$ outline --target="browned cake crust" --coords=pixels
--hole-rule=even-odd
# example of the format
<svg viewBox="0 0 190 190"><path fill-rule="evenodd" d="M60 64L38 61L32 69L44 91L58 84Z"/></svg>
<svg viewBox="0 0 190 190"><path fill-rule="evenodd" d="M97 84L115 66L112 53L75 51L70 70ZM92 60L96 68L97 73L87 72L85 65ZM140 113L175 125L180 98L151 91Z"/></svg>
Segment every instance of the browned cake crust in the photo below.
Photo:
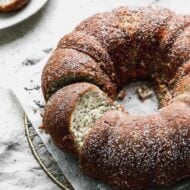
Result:
<svg viewBox="0 0 190 190"><path fill-rule="evenodd" d="M114 82L116 81L116 77L114 68L113 63L110 58L108 54L108 53L96 39L95 37L91 36L84 32L78 31L76 31L66 35L60 40L58 44L58 48L69 48L77 50L87 54L88 55L92 57L96 61L99 63L100 67L112 80Z"/></svg>
<svg viewBox="0 0 190 190"><path fill-rule="evenodd" d="M84 21L76 27L76 30L80 30L85 31L89 34L95 37L107 50L109 54L115 65L116 73L120 80L119 86L122 86L128 82L133 79L140 78L145 78L150 72L151 67L157 64L149 64L147 63L158 60L156 63L161 60L159 51L155 51L158 46L158 42L156 38L156 33L158 29L166 25L167 21L172 13L172 12L166 9L152 8L139 8L132 10L125 7L120 7L122 8L116 9L112 12L100 13ZM151 57L149 52L150 48L152 50ZM139 52L143 49L143 53ZM156 16L160 14L160 17Z"/></svg>
<svg viewBox="0 0 190 190"><path fill-rule="evenodd" d="M71 115L76 106L77 102L82 95L88 91L96 90L98 89L96 86L89 83L74 83L76 84L69 85L63 88L58 91L52 96L48 102L45 107L44 114L43 126L44 126L46 131L50 134L56 145L61 149L65 151L67 151L71 153L78 154L78 149L74 139L74 137L70 130L71 122Z"/></svg>
<svg viewBox="0 0 190 190"><path fill-rule="evenodd" d="M5 3L0 3L0 12L10 12L18 10L22 8L28 4L30 0L10 0L9 2Z"/></svg>
<svg viewBox="0 0 190 190"><path fill-rule="evenodd" d="M122 188L135 189L140 189L154 185L168 185L186 177L190 177L190 61L190 16L178 15L168 9L156 7L139 8L131 9L127 7L121 7L109 12L100 13L86 19L75 28L73 32L62 38L58 45L61 50L56 50L53 56L45 68L42 77L42 84L44 95L47 99L58 89L65 85L79 81L82 75L82 81L92 82L97 85L111 97L115 97L117 90L133 80L142 79L150 79L154 83L160 104L161 109L155 114L147 116L142 116L126 114L122 111L110 111L104 114L96 123L84 139L84 143L79 157L83 171L88 175L102 180L108 183ZM56 88L51 87L54 82L57 84L63 76L69 79L70 73L74 73L80 78L67 83L62 83ZM56 128L54 122L52 122L52 130ZM53 111L45 115L46 117L50 116ZM71 99L76 97L71 92ZM64 112L60 102L59 108ZM68 118L72 112L68 111ZM66 146L64 143L58 146Z"/></svg>
<svg viewBox="0 0 190 190"><path fill-rule="evenodd" d="M114 111L107 112L102 118L98 120L94 127L90 132L85 140L80 156L81 164L85 173L93 177L103 180L112 185L133 189L145 188L154 185L169 185L175 181L190 175L190 126L190 106L190 100L188 104L182 102L174 103L167 107L160 110L159 113L145 117L141 116L128 115L122 112ZM188 98L190 99L190 94Z"/></svg>
<svg viewBox="0 0 190 190"><path fill-rule="evenodd" d="M45 99L48 100L51 95L55 92L60 89L64 86L75 82L81 82L79 81L89 82L93 83L100 87L103 91L107 92L107 93L110 97L114 98L116 94L116 86L112 83L110 79L100 68L99 64L86 54L83 53L72 49L56 49L46 65L43 71L42 78L42 88L44 95Z"/></svg>

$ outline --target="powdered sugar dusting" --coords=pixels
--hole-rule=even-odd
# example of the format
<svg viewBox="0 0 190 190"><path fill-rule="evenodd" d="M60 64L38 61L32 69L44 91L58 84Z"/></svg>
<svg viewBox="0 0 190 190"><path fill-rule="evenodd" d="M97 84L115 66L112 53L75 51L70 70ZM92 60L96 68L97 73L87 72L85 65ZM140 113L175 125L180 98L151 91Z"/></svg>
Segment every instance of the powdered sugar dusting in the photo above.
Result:
<svg viewBox="0 0 190 190"><path fill-rule="evenodd" d="M45 98L47 99L56 91L60 89L64 86L72 83L81 81L94 83L111 96L115 94L116 92L116 88L114 83L112 83L110 78L100 69L99 64L92 59L92 58L85 54L72 49L57 49L49 60L43 71L42 78L42 87L44 94Z"/></svg>
<svg viewBox="0 0 190 190"><path fill-rule="evenodd" d="M178 106L174 104L169 107L162 110L157 114L151 115L146 117L130 115L115 111L110 112L106 114L96 123L96 127L92 129L84 144L81 156L81 163L85 172L90 175L104 180L113 185L118 185L122 187L137 188L141 188L157 184L169 184L185 176L190 175L189 171L190 155L190 136L189 107L183 104L178 104ZM171 113L170 109L174 110L173 114Z"/></svg>
<svg viewBox="0 0 190 190"><path fill-rule="evenodd" d="M61 82L71 78L77 79L69 82L72 83L81 80L80 76L84 76L82 80L92 82L99 86L112 97L116 91L115 84L118 89L125 84L137 79L151 78L155 84L160 101L165 107L161 109L154 115L142 116L130 115L123 112L115 111L110 111L102 116L88 134L82 147L81 158L81 164L85 172L89 175L103 180L110 184L126 188L142 188L154 185L164 185L173 183L178 180L185 177L190 176L190 126L189 89L187 80L182 80L183 89L178 90L182 78L187 70L186 64L190 58L190 16L178 16L170 10L158 7L154 7L130 9L126 7L121 7L110 12L99 13L85 20L77 26L71 35L71 40L69 35L62 40L58 46L61 48L72 48L77 50L68 49L56 50L57 51L62 51L65 56L62 64L58 63L62 59L62 55L58 55L49 61L42 78L44 89L49 89L52 93L66 85ZM108 65L108 71L105 70ZM89 41L85 37L89 37Z"/></svg>

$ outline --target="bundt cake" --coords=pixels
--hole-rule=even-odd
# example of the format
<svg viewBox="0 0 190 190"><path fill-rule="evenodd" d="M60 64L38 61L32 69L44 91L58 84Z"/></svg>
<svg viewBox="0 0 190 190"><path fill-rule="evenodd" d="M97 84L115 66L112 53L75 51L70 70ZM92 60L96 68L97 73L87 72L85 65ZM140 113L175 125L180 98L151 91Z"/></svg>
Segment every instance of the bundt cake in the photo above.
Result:
<svg viewBox="0 0 190 190"><path fill-rule="evenodd" d="M0 0L0 12L9 13L7 12L12 12L18 10L22 8L28 4L30 0Z"/></svg>
<svg viewBox="0 0 190 190"><path fill-rule="evenodd" d="M170 185L183 178L190 177L190 16L176 14L168 9L157 7L136 8L120 7L110 12L99 13L83 21L72 32L61 39L43 71L42 78L42 88L44 97L47 102L44 113L43 122L44 127L59 148L65 151L73 153L79 158L81 167L85 174L104 181L111 185L126 189L140 189L149 187L153 185ZM132 81L146 79L153 82L159 101L160 109L155 113L144 116L130 114L118 107L114 102L116 95L122 87Z"/></svg>

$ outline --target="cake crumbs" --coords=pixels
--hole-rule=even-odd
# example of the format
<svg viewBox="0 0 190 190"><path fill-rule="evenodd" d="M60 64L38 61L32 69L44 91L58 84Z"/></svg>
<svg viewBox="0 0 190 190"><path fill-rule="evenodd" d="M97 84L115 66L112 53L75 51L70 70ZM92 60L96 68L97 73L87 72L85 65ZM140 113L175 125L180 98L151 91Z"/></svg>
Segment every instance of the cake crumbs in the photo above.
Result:
<svg viewBox="0 0 190 190"><path fill-rule="evenodd" d="M123 100L125 98L126 94L127 93L123 90L122 90L118 93L117 98L117 100Z"/></svg>
<svg viewBox="0 0 190 190"><path fill-rule="evenodd" d="M144 85L139 87L138 87L136 92L137 92L139 98L143 101L149 98L153 95L153 90L151 90L148 86Z"/></svg>
<svg viewBox="0 0 190 190"><path fill-rule="evenodd" d="M40 60L41 59L27 59L29 58L25 59L22 63L23 66L32 66L37 64Z"/></svg>
<svg viewBox="0 0 190 190"><path fill-rule="evenodd" d="M40 85L36 85L36 86L32 88L25 87L23 88L27 91L39 90L40 89Z"/></svg>
<svg viewBox="0 0 190 190"><path fill-rule="evenodd" d="M44 105L41 104L40 101L38 101L34 100L33 102L40 108L44 108Z"/></svg>

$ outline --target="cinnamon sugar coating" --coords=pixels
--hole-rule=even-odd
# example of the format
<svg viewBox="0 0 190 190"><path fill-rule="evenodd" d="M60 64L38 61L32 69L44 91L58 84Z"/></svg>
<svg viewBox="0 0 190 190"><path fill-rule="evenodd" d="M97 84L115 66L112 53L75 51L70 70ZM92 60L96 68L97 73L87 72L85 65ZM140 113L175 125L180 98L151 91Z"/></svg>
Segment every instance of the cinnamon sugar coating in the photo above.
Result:
<svg viewBox="0 0 190 190"><path fill-rule="evenodd" d="M99 63L100 67L111 79L114 83L116 81L116 77L114 69L113 63L110 58L108 53L96 39L95 37L89 35L85 32L77 31L71 32L73 33L68 34L61 39L58 44L58 48L69 48L74 49L78 51L80 51L90 56L96 61Z"/></svg>
<svg viewBox="0 0 190 190"><path fill-rule="evenodd" d="M123 188L134 189L140 189L156 185L170 185L183 178L190 177L190 16L184 15L178 15L168 9L157 7L136 8L120 7L109 12L100 13L88 18L82 22L69 34L63 37L58 44L58 48L50 59L44 70L42 78L42 84L44 95L46 100L59 89L66 85L81 81L90 82L98 86L111 97L114 98L117 92L125 85L134 80L143 79L148 79L152 81L155 87L160 103L160 108L156 114L146 116L132 115L124 113L124 111L109 111L105 113L96 122L88 134L84 136L84 140L81 151L77 150L69 152L78 152L83 171L89 176L103 180L109 184ZM67 86L69 94L67 107L72 107L78 101L72 93L72 89ZM66 99L62 95L59 101L53 106L52 110L56 109L57 106L66 113L61 103L61 99ZM66 150L74 146L60 141L59 147L64 146L69 146L61 149ZM70 109L64 116L65 118L69 117L72 112ZM52 122L52 135L56 127L55 122ZM60 135L52 137L58 139L64 136L64 132ZM53 111L50 111L44 116L48 118ZM78 84L81 90L87 88Z"/></svg>
<svg viewBox="0 0 190 190"><path fill-rule="evenodd" d="M114 111L107 112L97 122L86 138L80 156L81 165L85 173L89 176L104 180L106 182L112 185L132 189L140 189L155 185L169 185L175 181L190 175L190 111L190 100L188 105L182 102L174 103L167 107L160 110L158 114L147 116L138 116L126 114L122 112Z"/></svg>
<svg viewBox="0 0 190 190"><path fill-rule="evenodd" d="M116 93L116 87L109 77L100 69L100 65L96 62L90 57L88 55L78 51L71 49L56 49L46 65L43 71L42 78L42 89L46 100L48 100L51 95L64 86L75 82L81 82L79 81L90 82L95 84L98 86L104 91L111 97L115 97Z"/></svg>

